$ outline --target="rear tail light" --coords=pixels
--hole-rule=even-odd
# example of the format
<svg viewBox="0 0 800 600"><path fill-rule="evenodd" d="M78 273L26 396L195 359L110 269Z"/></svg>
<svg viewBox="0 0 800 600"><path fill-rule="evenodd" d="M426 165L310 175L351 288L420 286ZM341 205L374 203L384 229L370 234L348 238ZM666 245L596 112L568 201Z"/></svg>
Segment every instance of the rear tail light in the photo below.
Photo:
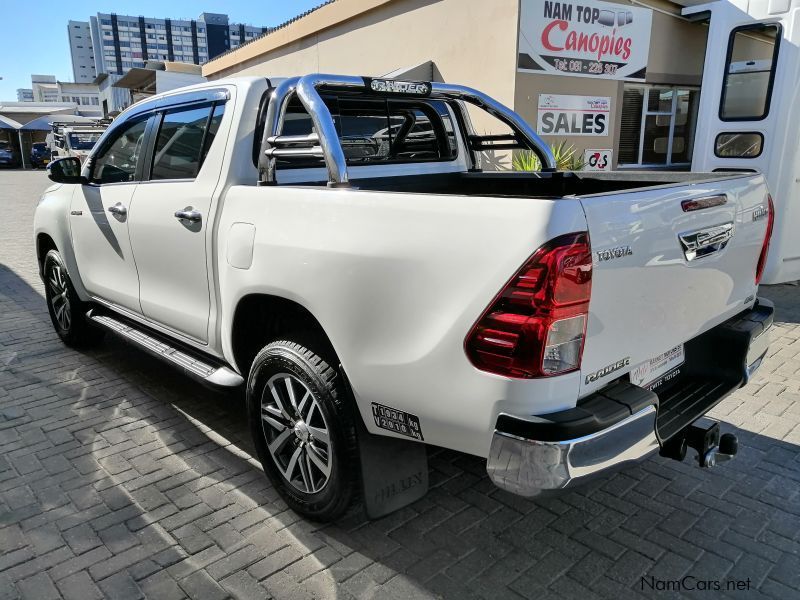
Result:
<svg viewBox="0 0 800 600"><path fill-rule="evenodd" d="M761 251L756 268L755 279L756 286L760 283L767 260L770 242L773 231L775 214L773 201L771 195L768 193L767 198L768 204L767 227Z"/></svg>
<svg viewBox="0 0 800 600"><path fill-rule="evenodd" d="M500 375L519 378L545 377L574 371L580 368L586 330L591 289L592 261L588 235L585 231L560 236L538 249L507 283L474 325L465 342L466 353L473 365L479 369Z"/></svg>

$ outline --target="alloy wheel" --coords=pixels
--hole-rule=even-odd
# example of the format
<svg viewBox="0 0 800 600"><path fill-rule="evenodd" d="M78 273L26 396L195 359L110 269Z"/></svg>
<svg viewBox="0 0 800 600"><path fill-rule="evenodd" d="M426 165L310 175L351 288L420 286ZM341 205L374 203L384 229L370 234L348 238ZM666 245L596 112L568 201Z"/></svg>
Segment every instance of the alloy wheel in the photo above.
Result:
<svg viewBox="0 0 800 600"><path fill-rule="evenodd" d="M299 491L310 494L319 492L327 485L331 474L332 449L329 430L322 408L309 388L292 373L278 373L269 379L262 394L261 403L261 417L268 450L275 464L289 483Z"/></svg>
<svg viewBox="0 0 800 600"><path fill-rule="evenodd" d="M70 304L68 294L67 282L63 267L57 263L53 263L49 270L47 280L47 285L49 289L49 299L55 319L63 331L68 331L72 321Z"/></svg>

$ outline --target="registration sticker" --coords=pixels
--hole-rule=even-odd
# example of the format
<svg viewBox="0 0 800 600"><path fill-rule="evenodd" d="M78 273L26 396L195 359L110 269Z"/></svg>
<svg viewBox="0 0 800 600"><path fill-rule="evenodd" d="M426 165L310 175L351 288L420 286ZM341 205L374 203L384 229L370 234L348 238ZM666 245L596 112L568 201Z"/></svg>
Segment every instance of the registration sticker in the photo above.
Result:
<svg viewBox="0 0 800 600"><path fill-rule="evenodd" d="M683 343L657 356L647 360L635 366L630 372L630 382L635 385L649 389L661 380L661 378L683 364L685 357Z"/></svg>

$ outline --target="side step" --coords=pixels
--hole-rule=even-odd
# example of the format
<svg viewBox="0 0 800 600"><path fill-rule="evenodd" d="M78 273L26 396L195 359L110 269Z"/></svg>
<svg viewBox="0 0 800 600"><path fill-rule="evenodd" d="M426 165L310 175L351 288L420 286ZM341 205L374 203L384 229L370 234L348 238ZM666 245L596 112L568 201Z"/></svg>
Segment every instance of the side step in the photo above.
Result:
<svg viewBox="0 0 800 600"><path fill-rule="evenodd" d="M207 357L200 357L199 353L192 353L187 349L180 349L169 344L164 339L144 330L126 320L93 309L87 312L87 316L92 322L134 344L153 355L164 360L181 369L189 375L211 386L227 388L241 386L245 380L237 373L227 366L210 364Z"/></svg>

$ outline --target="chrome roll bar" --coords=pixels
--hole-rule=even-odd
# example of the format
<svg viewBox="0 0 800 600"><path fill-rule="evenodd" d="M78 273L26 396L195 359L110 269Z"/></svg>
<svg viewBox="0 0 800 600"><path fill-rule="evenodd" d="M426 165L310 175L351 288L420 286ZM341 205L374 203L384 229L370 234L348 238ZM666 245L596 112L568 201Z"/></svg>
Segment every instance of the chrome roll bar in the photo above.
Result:
<svg viewBox="0 0 800 600"><path fill-rule="evenodd" d="M276 183L275 168L276 156L301 155L324 157L330 186L349 186L349 179L346 158L331 113L319 93L320 87L370 91L369 82L376 81L361 77L317 74L283 80L272 92L265 120L259 162L260 184L272 184ZM416 88L428 89L429 93L423 95L398 93L397 97L414 97L467 102L485 111L506 124L515 132L516 138L539 157L544 170L556 171L556 161L550 148L517 113L480 91L464 86L434 82L417 82ZM297 96L311 118L317 135L304 138L280 135L289 100L293 95ZM290 152L276 150L281 143L298 144L301 139L309 143L319 142L319 146L302 149L296 147ZM390 83L394 80L379 79ZM469 139L464 141L469 148Z"/></svg>

